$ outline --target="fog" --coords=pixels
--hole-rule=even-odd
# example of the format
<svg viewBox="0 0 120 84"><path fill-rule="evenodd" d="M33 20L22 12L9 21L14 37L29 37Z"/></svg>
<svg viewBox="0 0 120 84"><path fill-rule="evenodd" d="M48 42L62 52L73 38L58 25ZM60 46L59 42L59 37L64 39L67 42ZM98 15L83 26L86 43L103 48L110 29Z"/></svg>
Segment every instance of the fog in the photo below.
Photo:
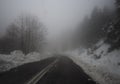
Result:
<svg viewBox="0 0 120 84"><path fill-rule="evenodd" d="M113 8L114 6L114 0L0 0L0 30L1 36L9 24L15 20L19 15L24 14L30 13L31 14L38 16L43 23L46 27L48 32L48 36L53 38L54 37L59 36L64 30L64 32L69 30L73 30L80 22L83 18L85 16L90 14L93 8L99 6L97 7L104 8L102 7L106 6L110 8Z"/></svg>
<svg viewBox="0 0 120 84"><path fill-rule="evenodd" d="M56 84L54 83L65 84L70 84L75 83L79 84L78 82L85 84L120 84L120 25L120 0L0 0L0 74L3 74L0 77L0 84L16 84L20 83L21 84L43 83ZM48 82L44 81L44 78L47 78ZM40 72L36 75L35 72ZM16 75L21 74L20 77ZM27 77L21 77L25 75ZM19 78L13 78L17 76ZM23 80L22 78L27 78ZM7 73L4 71L8 71Z"/></svg>

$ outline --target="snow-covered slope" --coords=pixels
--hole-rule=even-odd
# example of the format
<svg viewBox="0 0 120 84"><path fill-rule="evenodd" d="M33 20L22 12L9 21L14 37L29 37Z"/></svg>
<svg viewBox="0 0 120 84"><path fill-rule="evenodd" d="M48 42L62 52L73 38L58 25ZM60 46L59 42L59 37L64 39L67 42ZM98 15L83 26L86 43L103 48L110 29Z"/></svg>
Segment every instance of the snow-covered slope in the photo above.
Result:
<svg viewBox="0 0 120 84"><path fill-rule="evenodd" d="M71 52L67 52L67 54L71 55L71 57L73 60L75 62L83 68L85 72L91 76L94 80L100 84L120 84L120 50L115 50L109 53L107 52L110 46L107 44L101 43L97 43L99 44L95 44L98 46L99 46L99 47L93 50L89 49L85 50L84 51L83 53L79 53L79 51L77 50Z"/></svg>
<svg viewBox="0 0 120 84"><path fill-rule="evenodd" d="M17 50L12 52L11 53L10 55L0 54L0 72L6 71L11 69L12 68L22 65L26 63L34 62L37 61L41 61L39 60L43 59L47 57L43 56L44 55L36 52L32 52L26 55L24 55L21 51Z"/></svg>

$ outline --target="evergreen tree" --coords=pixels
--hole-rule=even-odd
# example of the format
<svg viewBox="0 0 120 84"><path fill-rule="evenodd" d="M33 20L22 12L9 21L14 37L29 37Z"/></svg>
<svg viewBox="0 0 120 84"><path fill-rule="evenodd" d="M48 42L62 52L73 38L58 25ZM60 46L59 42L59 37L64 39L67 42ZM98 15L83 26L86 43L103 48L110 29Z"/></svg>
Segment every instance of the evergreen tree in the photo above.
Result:
<svg viewBox="0 0 120 84"><path fill-rule="evenodd" d="M105 37L106 35L104 27L112 18L112 13L109 9L105 8L103 9L99 9L96 7L95 7L91 14L91 16L89 18L87 17L86 16L82 23L78 31L81 31L77 33L81 34L78 36L83 36L79 38L80 44L86 47L90 47L99 41L100 39Z"/></svg>
<svg viewBox="0 0 120 84"><path fill-rule="evenodd" d="M110 22L107 30L107 38L105 42L109 43L110 45L111 43L111 48L108 50L111 51L115 49L119 49L120 47L120 0L116 0L116 16L112 22Z"/></svg>

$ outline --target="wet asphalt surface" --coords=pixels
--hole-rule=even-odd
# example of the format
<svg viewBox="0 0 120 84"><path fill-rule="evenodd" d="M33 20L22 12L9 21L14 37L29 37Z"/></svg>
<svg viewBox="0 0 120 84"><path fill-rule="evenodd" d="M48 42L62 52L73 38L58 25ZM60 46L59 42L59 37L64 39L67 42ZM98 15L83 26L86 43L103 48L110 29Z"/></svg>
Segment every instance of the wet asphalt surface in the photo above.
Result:
<svg viewBox="0 0 120 84"><path fill-rule="evenodd" d="M42 70L55 60L58 59L58 62L55 63L53 67L49 69L49 71L35 84L95 84L97 83L93 81L95 80L90 79L92 78L88 76L82 69L82 68L75 64L70 58L64 56L60 56L58 57L53 57L42 60L38 62L30 63L20 66L10 70L10 71L5 72L0 74L0 84L25 84L33 77L39 72Z"/></svg>

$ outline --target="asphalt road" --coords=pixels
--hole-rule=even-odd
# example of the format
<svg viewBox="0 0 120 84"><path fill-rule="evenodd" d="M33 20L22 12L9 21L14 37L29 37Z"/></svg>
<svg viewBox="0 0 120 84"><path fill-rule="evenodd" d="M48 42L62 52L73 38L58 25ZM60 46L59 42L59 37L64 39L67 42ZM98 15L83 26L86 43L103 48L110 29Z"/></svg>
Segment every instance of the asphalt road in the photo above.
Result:
<svg viewBox="0 0 120 84"><path fill-rule="evenodd" d="M97 83L93 81L82 69L82 68L75 64L70 58L64 56L60 56L58 57L54 57L48 58L44 60L37 62L26 64L10 70L10 71L0 74L0 84L95 84Z"/></svg>

